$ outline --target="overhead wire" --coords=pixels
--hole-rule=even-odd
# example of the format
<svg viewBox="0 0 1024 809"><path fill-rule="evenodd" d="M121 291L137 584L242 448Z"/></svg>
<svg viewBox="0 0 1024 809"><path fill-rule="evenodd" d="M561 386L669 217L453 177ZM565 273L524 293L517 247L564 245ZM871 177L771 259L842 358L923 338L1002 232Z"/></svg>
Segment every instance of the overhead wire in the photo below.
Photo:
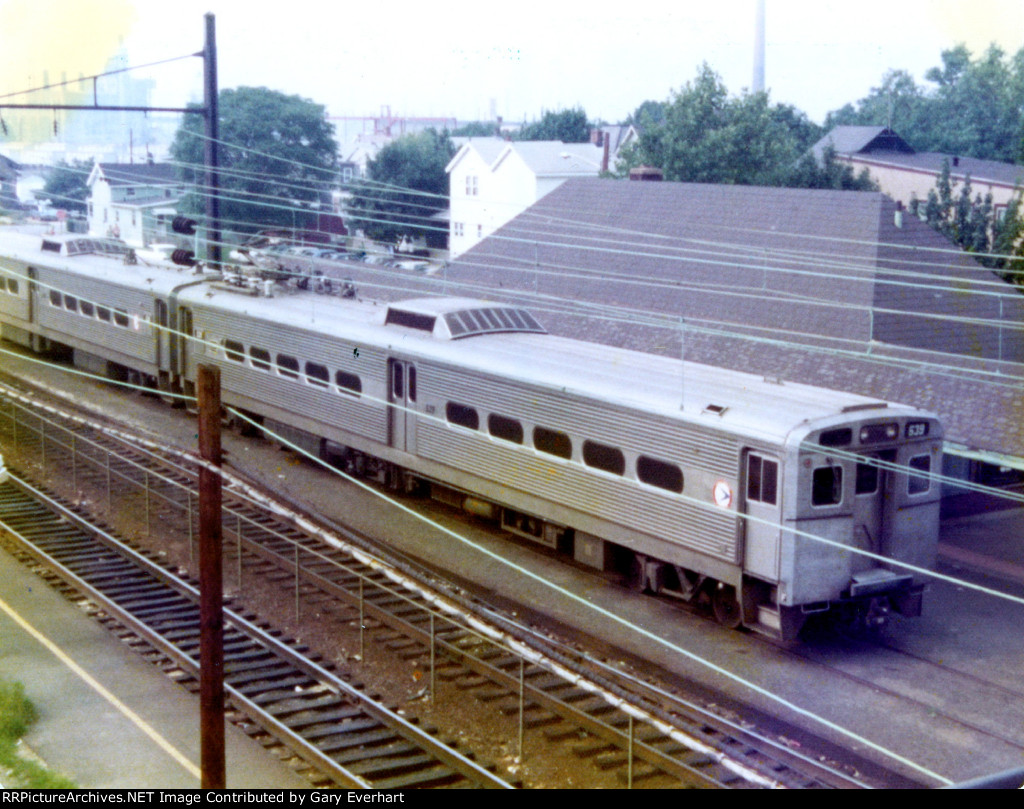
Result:
<svg viewBox="0 0 1024 809"><path fill-rule="evenodd" d="M988 323L983 319L977 319L977 322L982 325L993 325L992 323ZM1005 322L1001 321L992 322L1001 326L1005 326ZM957 373L963 373L963 368L955 368ZM803 347L804 344L796 342L795 347ZM494 291L492 288L484 287L490 292ZM956 322L962 322L962 319L956 318ZM890 310L896 312L901 312L904 310ZM534 268L531 272L537 272ZM286 205L281 207L287 207Z"/></svg>
<svg viewBox="0 0 1024 809"><path fill-rule="evenodd" d="M723 242L624 229L613 226L604 227L562 217L552 217L527 209L517 221L527 222L532 218L557 221L578 228L599 230L603 232L625 232L644 240L632 242L613 241L609 238L586 237L599 242L609 242L618 246L604 250L600 246L582 245L577 242L550 241L542 242L545 246L570 248L574 250L593 250L627 255L632 258L640 257L687 261L707 256L701 263L722 264L731 268L740 267L766 273L783 273L789 275L804 275L843 281L876 281L876 268L862 256L839 257L825 256L826 264L840 270L850 270L862 276L800 270L795 267L766 265L765 260L785 256L789 262L822 264L823 254L819 251L802 251L791 248L783 250L765 247L746 247L733 242ZM904 277L929 280L937 278L934 273L917 272L890 268L886 271L883 284L949 291L953 278L939 278L943 283L926 283L918 285L896 279ZM916 253L937 248L929 248L818 236L809 238L801 234L774 231L769 234L774 237L826 239L831 242L837 241L877 248L881 246L911 250ZM663 242L667 239L682 243L677 249L694 253L696 258L649 252L651 240ZM996 280L980 280L972 283L980 289L965 291L971 294L985 294L985 287L990 287L1012 298L1012 289L1006 290L1007 284ZM446 201L448 197L387 184L380 183L381 188L403 194L418 194ZM492 233L492 239L531 244L541 243L535 239ZM976 271L990 276L994 273L993 269L952 264L939 266L960 271ZM409 222L360 216L361 219L385 224L408 225ZM737 261L737 253L747 254L750 260L756 260L761 263L747 265ZM267 175L261 175L248 172L240 172L235 175L242 178L265 179ZM234 199L241 201L252 201L256 205L261 194L245 195ZM962 258L966 255L961 251L951 249L943 252ZM203 190L202 196L208 196L209 189L201 183L195 183L196 188ZM278 184L303 187L302 183L282 180ZM176 163L180 167L202 168L201 164ZM447 228L425 225L424 229L447 232ZM257 152L271 159L294 163L286 159ZM1010 258L994 254L972 254L972 258L983 256ZM517 229L531 232L527 225L517 225ZM306 208L295 206L291 210L309 212ZM551 231L538 231L551 240ZM934 262L916 262L935 268ZM645 250L629 250L631 246L643 247ZM870 261L888 260L877 256ZM318 167L300 164L313 170ZM652 282L665 280L653 277ZM965 290L959 289L958 294L964 294ZM766 233L744 228L751 232ZM433 206L423 206L434 211Z"/></svg>
<svg viewBox="0 0 1024 809"><path fill-rule="evenodd" d="M904 765L940 783L953 784L952 780L907 758L902 754L867 738L752 681L668 639L663 635L634 623L616 612L603 607L565 587L555 583L524 566L514 562L397 500L363 481L332 466L286 438L269 430L238 411L232 411L236 417L242 418L269 437L311 461L319 467L357 487L389 506L409 515L419 522L520 575L531 580L586 610L611 621L673 653L678 655L776 704ZM139 443L138 437L127 434L123 438L132 443ZM24 399L24 395L1 385L10 394ZM181 454L193 463L200 461L193 456ZM222 471L214 467L211 471L220 475ZM80 419L89 425L89 419Z"/></svg>
<svg viewBox="0 0 1024 809"><path fill-rule="evenodd" d="M146 315L138 322L138 327L143 326L196 343L207 353L212 350L215 356L229 356L230 352L223 341L230 338L225 334L220 341L208 340L192 335L185 334L156 322ZM405 407L387 399L360 392L360 398L382 405L404 410L418 418L445 424L448 420ZM930 480L937 480L952 485L959 485L960 479L947 476L942 476L930 471L926 473L901 467L895 467L901 472L911 477L921 477ZM63 294L66 290L9 269L0 268L4 273L38 285L39 287ZM968 488L995 496L1013 500L1017 499L1016 494L996 487L986 487L976 484ZM853 454L859 463L877 467L884 470L893 471L893 467L880 459ZM83 300L98 308L111 308L109 304L75 295L76 308ZM829 448L829 452L840 457L849 457L839 448ZM295 370L294 377L305 379L307 375ZM84 372L76 371L79 375L90 376ZM685 368L681 363L681 372L685 374ZM572 371L571 367L567 366L566 371ZM9 350L3 353L13 354ZM162 390L159 395L166 395ZM240 363L244 360L235 360Z"/></svg>

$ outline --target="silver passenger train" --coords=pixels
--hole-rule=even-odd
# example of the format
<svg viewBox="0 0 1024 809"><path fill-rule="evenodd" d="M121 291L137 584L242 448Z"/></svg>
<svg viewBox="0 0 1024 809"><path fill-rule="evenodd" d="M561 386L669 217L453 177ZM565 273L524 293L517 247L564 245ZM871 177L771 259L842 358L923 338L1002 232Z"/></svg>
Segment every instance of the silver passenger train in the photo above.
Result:
<svg viewBox="0 0 1024 809"><path fill-rule="evenodd" d="M889 610L918 616L923 586L910 572L879 557L927 568L935 562L940 489L928 474L940 464L943 430L935 417L919 410L844 393L552 336L524 309L470 299L426 298L388 304L270 288L241 289L215 275L172 267L133 266L84 239L53 239L0 233L0 320L3 338L39 351L69 351L75 363L111 377L140 380L160 390L192 392L198 363L219 365L224 402L317 454L363 475L408 491L427 486L435 498L496 521L510 532L572 554L578 562L605 570L621 569L637 588L708 603L721 623L794 639L808 614L833 610L880 622Z"/></svg>

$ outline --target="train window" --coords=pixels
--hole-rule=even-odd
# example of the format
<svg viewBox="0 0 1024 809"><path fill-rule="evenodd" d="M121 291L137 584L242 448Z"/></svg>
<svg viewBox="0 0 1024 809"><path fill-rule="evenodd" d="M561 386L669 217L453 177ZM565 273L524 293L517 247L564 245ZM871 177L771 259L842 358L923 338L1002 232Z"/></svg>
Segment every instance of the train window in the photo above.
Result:
<svg viewBox="0 0 1024 809"><path fill-rule="evenodd" d="M361 392L361 379L357 375L342 371L337 371L335 375L335 382L340 391L347 394L358 396Z"/></svg>
<svg viewBox="0 0 1024 809"><path fill-rule="evenodd" d="M817 443L822 446L833 447L849 445L853 441L852 428L838 428L836 429L828 430L821 433Z"/></svg>
<svg viewBox="0 0 1024 809"><path fill-rule="evenodd" d="M94 305L90 302L83 300L79 300L79 305L80 313L88 317L93 317L95 312Z"/></svg>
<svg viewBox="0 0 1024 809"><path fill-rule="evenodd" d="M589 466L617 475L623 475L625 470L625 459L622 451L617 448L587 440L583 442L582 452L584 463Z"/></svg>
<svg viewBox="0 0 1024 809"><path fill-rule="evenodd" d="M14 278L7 278L7 290L12 294L18 295L19 291L19 287L18 280Z"/></svg>
<svg viewBox="0 0 1024 809"><path fill-rule="evenodd" d="M392 362L392 396L396 399L400 400L404 399L404 384L403 367L401 363L397 362Z"/></svg>
<svg viewBox="0 0 1024 809"><path fill-rule="evenodd" d="M521 423L517 420L496 414L490 414L488 417L488 430L491 436L504 440L518 444L522 444L524 439L524 432Z"/></svg>
<svg viewBox="0 0 1024 809"><path fill-rule="evenodd" d="M250 347L249 352L250 361L253 367L265 371L271 370L271 356L268 350L256 347Z"/></svg>
<svg viewBox="0 0 1024 809"><path fill-rule="evenodd" d="M278 354L276 360L277 370L280 375L294 379L298 379L300 365L298 360L294 357L288 355Z"/></svg>
<svg viewBox="0 0 1024 809"><path fill-rule="evenodd" d="M879 482L879 470L876 465L869 463L858 463L856 468L855 489L855 494L860 495L877 493Z"/></svg>
<svg viewBox="0 0 1024 809"><path fill-rule="evenodd" d="M327 368L323 365L306 361L305 368L306 378L309 383L324 388L328 387L330 378Z"/></svg>
<svg viewBox="0 0 1024 809"><path fill-rule="evenodd" d="M682 471L677 465L646 456L639 456L636 465L637 477L641 482L677 493L682 493L684 486L684 480Z"/></svg>
<svg viewBox="0 0 1024 809"><path fill-rule="evenodd" d="M64 296L64 306L66 310L74 312L78 310L78 301L76 297L66 294Z"/></svg>
<svg viewBox="0 0 1024 809"><path fill-rule="evenodd" d="M919 455L911 458L909 462L909 466L912 473L908 477L908 494L917 494L929 491L931 482L930 478L927 476L930 472L930 456L926 455Z"/></svg>
<svg viewBox="0 0 1024 809"><path fill-rule="evenodd" d="M57 307L61 307L63 302L62 299L62 295L59 291L51 289L49 292L49 298L50 304Z"/></svg>
<svg viewBox="0 0 1024 809"><path fill-rule="evenodd" d="M533 443L535 448L542 452L566 459L571 458L572 451L571 440L567 434L557 431L542 427L535 427L533 431Z"/></svg>
<svg viewBox="0 0 1024 809"><path fill-rule="evenodd" d="M233 340L225 339L223 343L227 359L240 363L244 362L245 356L244 347L240 342Z"/></svg>
<svg viewBox="0 0 1024 809"><path fill-rule="evenodd" d="M127 328L129 325L129 318L127 312L122 309L114 309L113 316L114 324L120 327Z"/></svg>
<svg viewBox="0 0 1024 809"><path fill-rule="evenodd" d="M812 475L812 506L826 506L838 504L842 499L842 468L837 466L828 466L815 469Z"/></svg>
<svg viewBox="0 0 1024 809"><path fill-rule="evenodd" d="M111 311L109 308L102 306L97 306L96 314L99 319L105 322L109 323L111 320Z"/></svg>
<svg viewBox="0 0 1024 809"><path fill-rule="evenodd" d="M747 501L755 501L773 505L777 504L778 468L777 461L750 454L748 458L747 481Z"/></svg>
<svg viewBox="0 0 1024 809"><path fill-rule="evenodd" d="M415 403L417 394L417 382L416 367L412 365L408 365L408 400Z"/></svg>
<svg viewBox="0 0 1024 809"><path fill-rule="evenodd" d="M475 430L479 429L479 417L477 411L472 407L452 402L446 403L446 417L448 422L468 429Z"/></svg>

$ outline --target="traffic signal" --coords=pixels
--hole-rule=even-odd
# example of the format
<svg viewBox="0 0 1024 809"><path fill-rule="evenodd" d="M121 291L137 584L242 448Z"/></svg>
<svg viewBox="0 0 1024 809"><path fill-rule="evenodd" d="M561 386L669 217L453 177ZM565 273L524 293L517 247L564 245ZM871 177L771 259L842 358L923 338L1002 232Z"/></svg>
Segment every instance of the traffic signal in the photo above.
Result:
<svg viewBox="0 0 1024 809"><path fill-rule="evenodd" d="M171 261L175 264L190 267L196 265L195 255L193 251L185 249L175 249L171 254Z"/></svg>
<svg viewBox="0 0 1024 809"><path fill-rule="evenodd" d="M194 235L196 231L196 220L184 216L176 216L172 221L172 228L174 232L187 235Z"/></svg>

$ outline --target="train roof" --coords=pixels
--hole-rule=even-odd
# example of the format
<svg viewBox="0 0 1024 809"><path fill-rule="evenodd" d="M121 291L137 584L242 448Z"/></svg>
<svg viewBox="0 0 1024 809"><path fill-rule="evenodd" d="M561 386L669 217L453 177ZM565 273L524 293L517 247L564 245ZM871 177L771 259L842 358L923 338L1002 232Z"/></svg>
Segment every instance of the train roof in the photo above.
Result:
<svg viewBox="0 0 1024 809"><path fill-rule="evenodd" d="M285 328L308 330L355 345L373 346L399 354L458 365L481 374L492 374L594 400L607 401L655 414L775 442L783 442L790 431L801 423L841 421L854 411L866 417L899 407L902 412L922 412L845 392L758 376L753 374L547 334L540 323L524 308L469 298L421 297L392 303L276 289L270 298L173 265L126 265L120 257L88 253L71 256L41 249L40 235L5 232L0 253L30 265L62 268L100 281L139 288L166 296L180 287L179 299L190 306L231 312Z"/></svg>
<svg viewBox="0 0 1024 809"><path fill-rule="evenodd" d="M76 234L36 234L4 230L2 234L0 256L13 259L34 267L59 269L122 286L141 288L164 294L186 283L212 277L212 274L197 273L193 269L166 262L149 262L141 260L134 264L125 263L124 257L130 248L122 242Z"/></svg>
<svg viewBox="0 0 1024 809"><path fill-rule="evenodd" d="M517 307L469 298L419 298L389 303L297 293L270 298L241 294L219 285L191 288L182 292L181 301L230 311L284 327L309 330L344 341L346 346L363 344L391 350L402 356L416 357L454 364L482 374L493 374L590 399L607 401L672 418L678 418L779 443L792 429L803 422L842 421L855 411L862 417L882 414L882 409L921 412L868 397L680 360L547 334L541 329L496 328L456 337L435 323L395 320L394 312L406 312L429 318Z"/></svg>

